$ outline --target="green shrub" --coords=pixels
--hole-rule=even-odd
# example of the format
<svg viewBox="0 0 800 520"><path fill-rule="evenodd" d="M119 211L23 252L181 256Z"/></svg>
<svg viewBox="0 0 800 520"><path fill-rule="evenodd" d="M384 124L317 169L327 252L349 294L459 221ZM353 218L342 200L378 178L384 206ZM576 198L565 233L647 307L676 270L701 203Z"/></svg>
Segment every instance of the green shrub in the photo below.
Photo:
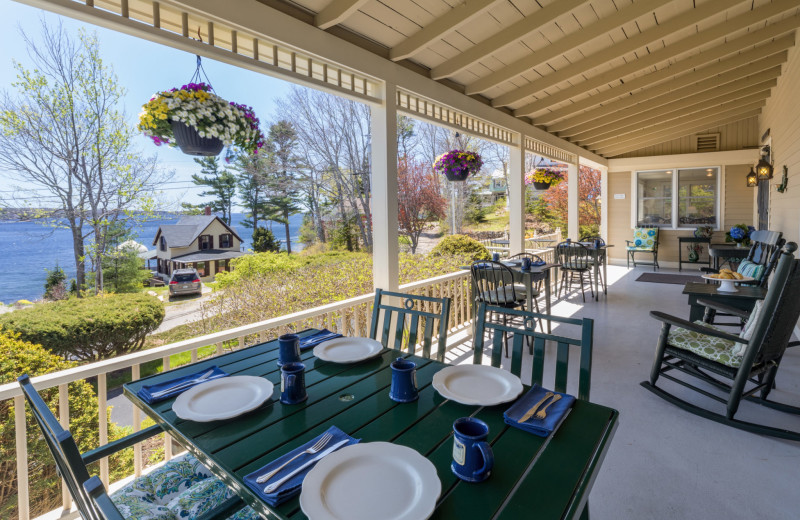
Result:
<svg viewBox="0 0 800 520"><path fill-rule="evenodd" d="M53 270L46 269L47 275L44 287L45 291L44 298L50 300L59 300L65 298L67 294L65 282L66 280L66 275L63 269L57 265Z"/></svg>
<svg viewBox="0 0 800 520"><path fill-rule="evenodd" d="M314 255L275 253L268 252L242 256L232 261L230 271L218 273L216 277L217 285L220 289L234 285L244 279L280 272L282 276L288 276L300 268L312 265L318 266L331 264L354 258L362 258L370 256L363 253L353 253L345 251L332 251Z"/></svg>
<svg viewBox="0 0 800 520"><path fill-rule="evenodd" d="M108 294L80 299L76 298L39 305L0 316L0 326L18 332L22 340L42 345L53 353L69 359L88 360L98 360L141 350L146 336L160 325L165 315L163 304L155 298L140 293L136 294Z"/></svg>
<svg viewBox="0 0 800 520"><path fill-rule="evenodd" d="M31 516L36 517L57 507L61 501L60 479L57 475L52 457L28 407L26 411L27 421L27 437ZM22 374L37 376L74 367L77 363L68 361L50 353L40 346L21 340L18 334L0 328L0 351L4 353L0 358L0 384L12 383ZM0 402L0 518L17 518L16 460L13 399ZM70 430L82 452L99 446L99 421L96 395L91 385L84 381L69 383ZM112 481L122 478L132 473L133 449L126 449L109 458L109 466ZM40 392L44 400L55 413L58 409L58 388L51 388ZM109 440L114 440L130 433L129 429L120 427L108 421ZM96 463L90 467L90 474L98 474L99 468Z"/></svg>
<svg viewBox="0 0 800 520"><path fill-rule="evenodd" d="M137 250L130 248L126 248L120 251L115 250L111 254L104 256L102 260L103 270L103 290L107 292L124 293L133 293L140 292L144 283L151 275L149 270L144 269L144 260L138 257Z"/></svg>
<svg viewBox="0 0 800 520"><path fill-rule="evenodd" d="M263 252L280 252L281 246L281 241L276 239L272 231L269 229L259 226L253 233L252 237L253 239L253 251L258 253Z"/></svg>
<svg viewBox="0 0 800 520"><path fill-rule="evenodd" d="M431 252L433 256L454 255L463 255L467 256L473 261L491 259L491 255L486 247L479 242L465 235L450 235L445 237L435 246Z"/></svg>

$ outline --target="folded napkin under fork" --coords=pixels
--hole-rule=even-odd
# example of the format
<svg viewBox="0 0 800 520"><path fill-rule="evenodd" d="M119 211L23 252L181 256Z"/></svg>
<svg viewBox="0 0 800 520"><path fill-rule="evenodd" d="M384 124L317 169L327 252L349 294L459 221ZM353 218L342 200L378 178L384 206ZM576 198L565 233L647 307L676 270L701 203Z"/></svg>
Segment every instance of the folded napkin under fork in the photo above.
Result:
<svg viewBox="0 0 800 520"><path fill-rule="evenodd" d="M272 482L276 481L307 462L319 454L309 454L298 457L272 477L270 481L261 484L257 483L258 477L280 466L285 462L314 445L325 433L329 433L333 436L327 443L325 448L331 447L345 440L350 440L340 448L359 443L361 439L354 439L335 426L331 426L329 429L302 445L274 460L257 470L245 476L245 484L270 506L278 506L300 493L305 476L311 471L316 464L310 466L291 478L275 491L271 493L265 493L264 488Z"/></svg>
<svg viewBox="0 0 800 520"><path fill-rule="evenodd" d="M228 374L217 366L213 366L191 374L175 378L152 385L144 385L136 394L148 404L152 404L172 398L197 385L216 379L229 376ZM202 377L210 371L210 376ZM195 383L191 381L198 379ZM171 387L175 389L170 391Z"/></svg>
<svg viewBox="0 0 800 520"><path fill-rule="evenodd" d="M553 396L540 404L538 411L547 407L545 419L537 419L535 414L522 423L518 422L524 415L550 391L535 383L530 390L520 398L503 414L505 423L512 426L541 437L547 437L556 430L575 401L575 397L568 394L553 392L553 394L562 396L556 402L552 402L552 406L546 406L553 400Z"/></svg>
<svg viewBox="0 0 800 520"><path fill-rule="evenodd" d="M338 333L333 332L326 329L323 329L318 332L302 338L299 341L301 351L314 347L326 341L344 336Z"/></svg>

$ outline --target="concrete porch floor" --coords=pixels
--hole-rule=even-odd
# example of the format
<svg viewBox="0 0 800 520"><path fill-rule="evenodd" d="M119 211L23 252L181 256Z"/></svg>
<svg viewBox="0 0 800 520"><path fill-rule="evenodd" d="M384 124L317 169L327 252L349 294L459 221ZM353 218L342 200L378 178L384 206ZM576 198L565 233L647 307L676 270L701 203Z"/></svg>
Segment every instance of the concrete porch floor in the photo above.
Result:
<svg viewBox="0 0 800 520"><path fill-rule="evenodd" d="M800 457L800 444L745 432L696 416L665 401L638 385L648 378L661 324L649 316L649 310L658 310L688 319L687 297L681 294L683 286L634 281L642 272L653 272L651 267L628 268L610 265L608 295L584 303L578 291L552 308L555 315L591 318L595 319L591 400L620 410L620 424L590 496L591 517L596 520L643 519L681 519L686 518L731 520L735 518L796 519L800 514L800 495L797 491L798 461ZM800 406L800 348L788 350L781 364L771 399ZM800 431L800 417L771 410L752 403L742 403L736 418ZM724 412L723 406L662 378L658 384L688 401L713 407L715 411ZM469 362L471 346L468 342L448 353L448 362ZM525 355L523 374L530 371L530 356ZM677 269L660 269L662 273L678 273ZM570 382L577 385L577 375L570 374ZM680 274L694 274L685 270Z"/></svg>

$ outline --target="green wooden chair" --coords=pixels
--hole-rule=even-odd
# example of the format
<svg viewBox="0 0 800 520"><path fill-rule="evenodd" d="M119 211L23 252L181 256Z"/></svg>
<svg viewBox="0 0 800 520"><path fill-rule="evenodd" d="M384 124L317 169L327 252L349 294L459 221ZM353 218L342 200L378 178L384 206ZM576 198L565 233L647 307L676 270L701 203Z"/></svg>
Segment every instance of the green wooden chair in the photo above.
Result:
<svg viewBox="0 0 800 520"><path fill-rule="evenodd" d="M422 353L423 357L430 357L434 332L437 332L437 343L436 360L444 361L447 339L451 299L447 297L439 298L387 291L376 288L370 331L370 338L378 340L378 330L382 323L380 342L385 347L403 351L403 345L409 354L415 354L421 332ZM401 306L385 302L384 297L393 298L402 303Z"/></svg>
<svg viewBox="0 0 800 520"><path fill-rule="evenodd" d="M81 515L84 520L101 520L107 518L123 518L130 520L141 518L184 518L189 517L207 519L226 518L241 508L243 513L252 512L249 508L243 509L244 503L229 490L192 456L186 455L176 458L124 487L111 498L100 500L105 505L112 501L117 514L109 509L107 517L83 485L91 480L87 465L163 432L160 426L155 425L82 454L70 432L63 428L50 409L38 393L26 374L17 379L54 460L58 473L63 479ZM94 493L99 493L94 483L91 487Z"/></svg>
<svg viewBox="0 0 800 520"><path fill-rule="evenodd" d="M765 298L758 310L754 309L741 335L730 334L700 321L694 323L655 311L649 314L663 323L649 380L640 384L664 399L696 415L743 430L776 437L800 441L800 432L743 421L735 418L742 400L752 401L767 407L794 414L800 414L800 408L769 400L768 396L772 389L780 362L787 347L800 345L800 342L790 342L793 330L800 316L800 261L792 257L798 245L790 242L783 249ZM656 385L660 376L726 405L726 414L721 414L686 401ZM674 374L673 370L704 382L703 389ZM716 394L708 391L708 385L719 390Z"/></svg>
<svg viewBox="0 0 800 520"><path fill-rule="evenodd" d="M565 294L571 290L573 282L577 274L581 290L583 301L586 302L584 288L585 280L587 276L592 297L594 297L592 275L594 268L594 258L592 252L585 246L579 243L569 241L565 241L558 244L555 248L556 257L561 273L561 279L558 290L559 296L565 285L568 285Z"/></svg>
<svg viewBox="0 0 800 520"><path fill-rule="evenodd" d="M523 350L527 338L533 342L533 356L531 381L553 389L559 392L566 392L569 360L571 347L578 347L579 380L578 385L578 399L590 400L593 333L593 320L589 318L568 318L494 306L481 302L478 314L474 342L473 364L481 364L484 351L484 337L487 330L494 330L490 362L493 367L500 367L502 359L502 335L496 332L513 334L511 353L510 372L521 377ZM550 320L558 323L580 327L580 332L573 337L561 336L538 331L528 327L517 327L487 320L486 315L491 312L511 318L522 318L523 323L531 323L534 319ZM556 361L553 385L544 382L545 351L545 344L548 340L556 343Z"/></svg>
<svg viewBox="0 0 800 520"><path fill-rule="evenodd" d="M627 266L630 267L631 261L636 268L636 263L635 254L639 253L652 254L653 258L652 264L643 264L646 265L653 265L654 270L659 267L657 258L658 254L658 249L659 227L642 225L634 228L634 236L632 241L626 241L627 245Z"/></svg>

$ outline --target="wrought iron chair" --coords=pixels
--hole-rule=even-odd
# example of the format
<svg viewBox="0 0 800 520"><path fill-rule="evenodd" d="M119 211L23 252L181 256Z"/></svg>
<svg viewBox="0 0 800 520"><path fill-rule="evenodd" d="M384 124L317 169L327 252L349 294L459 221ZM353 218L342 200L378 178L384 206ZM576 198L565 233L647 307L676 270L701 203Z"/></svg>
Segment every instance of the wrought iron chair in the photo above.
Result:
<svg viewBox="0 0 800 520"><path fill-rule="evenodd" d="M540 312L537 299L540 295L542 290L543 279L539 279L534 286L531 297L536 313ZM521 253L509 257L509 260L513 260L527 258L533 263L541 263L546 261L538 255L526 252ZM527 297L527 289L525 285L516 283L515 286L515 290L520 292ZM543 327L542 321L539 319L539 324L540 328Z"/></svg>
<svg viewBox="0 0 800 520"><path fill-rule="evenodd" d="M599 236L585 236L580 239L580 242L585 243L598 244L603 248L606 244L605 240ZM596 255L592 259L593 265L596 261L599 265L598 267L602 267L606 259L607 250L603 249L598 249ZM607 287L606 282L603 277L602 269L598 268L597 273L598 273L599 281L605 292L607 292Z"/></svg>
<svg viewBox="0 0 800 520"><path fill-rule="evenodd" d="M86 520L96 520L106 518L84 486L90 479L87 465L163 432L160 426L155 425L82 454L70 432L63 428L34 387L27 375L19 376L18 381L55 462L58 473L63 479L82 517ZM178 465L186 465L190 471L180 471L184 478L178 490L182 493L190 493L196 489L194 485L205 483L203 490L212 492L203 496L209 500L203 503L203 511L195 511L192 516L204 519L227 518L232 513L244 507L244 503L192 457L188 455L172 460L158 470L166 474ZM156 512L166 510L166 505L145 499L140 492L126 495L126 490L135 490L138 480L119 491L117 499L125 510L125 502L135 502L135 509ZM174 511L178 516L187 516L187 510ZM142 478L154 479L155 471ZM214 483L214 489L209 488L208 483ZM116 518L111 511L109 518ZM118 509L116 513L122 517Z"/></svg>
<svg viewBox="0 0 800 520"><path fill-rule="evenodd" d="M407 353L414 354L417 347L420 331L422 334L422 356L430 357L434 331L437 333L437 343L436 360L444 361L446 348L451 299L447 297L439 298L386 291L382 289L376 289L369 337L377 340L379 326L382 322L382 332L380 341L385 347L403 351L404 340ZM384 297L395 298L403 303L401 307L384 301Z"/></svg>
<svg viewBox="0 0 800 520"><path fill-rule="evenodd" d="M479 261L472 264L471 273L475 295L476 303L484 302L494 307L507 309L511 308L524 307L526 295L516 290L514 275L510 268L499 262L487 261ZM507 338L504 332L503 337L506 350L506 356L508 356L508 345ZM493 317L490 312L490 322ZM507 316L503 315L504 321Z"/></svg>
<svg viewBox="0 0 800 520"><path fill-rule="evenodd" d="M493 331L493 345L490 362L492 366L497 367L501 365L499 332L513 333L510 372L522 377L523 338L528 338L533 344L533 359L531 371L531 382L546 386L550 385L544 381L545 344L547 339L556 343L556 362L552 388L559 392L566 392L568 379L568 361L570 357L570 347L579 347L579 371L578 398L585 400L590 400L593 334L593 320L589 318L569 318L495 306L481 301L477 318L473 364L481 364L484 348L484 334L487 329ZM557 323L580 327L580 333L574 337L560 336L536 331L526 327L520 328L505 324L509 318L520 317L527 322L536 319L551 320ZM486 320L486 313L495 313L504 317L503 324Z"/></svg>
<svg viewBox="0 0 800 520"><path fill-rule="evenodd" d="M692 323L654 310L649 314L663 323L656 351L656 357L649 380L640 383L644 387L670 402L694 414L743 430L776 437L800 441L800 432L738 420L735 416L743 399L789 413L800 414L800 408L766 399L772 389L781 359L787 347L800 345L800 342L790 342L792 333L800 315L800 261L792 256L798 245L790 242L783 249L767 293L759 311L754 311L742 336L727 333L702 322ZM721 414L683 400L655 385L661 376L726 405L726 414ZM722 397L671 374L675 369L721 391Z"/></svg>
<svg viewBox="0 0 800 520"><path fill-rule="evenodd" d="M634 239L631 241L626 241L627 245L627 265L629 268L632 261L635 269L636 265L635 254L640 253L653 254L653 264L654 270L659 267L657 258L658 256L658 249L659 227L655 226L642 225L634 228Z"/></svg>
<svg viewBox="0 0 800 520"><path fill-rule="evenodd" d="M558 295L560 295L565 283L568 283L567 291L571 291L573 281L576 274L579 276L581 291L584 303L586 301L584 288L585 276L588 276L588 280L592 297L594 297L593 286L592 284L593 258L591 251L582 244L574 242L561 242L555 248L557 262L561 271L561 283L559 284Z"/></svg>

